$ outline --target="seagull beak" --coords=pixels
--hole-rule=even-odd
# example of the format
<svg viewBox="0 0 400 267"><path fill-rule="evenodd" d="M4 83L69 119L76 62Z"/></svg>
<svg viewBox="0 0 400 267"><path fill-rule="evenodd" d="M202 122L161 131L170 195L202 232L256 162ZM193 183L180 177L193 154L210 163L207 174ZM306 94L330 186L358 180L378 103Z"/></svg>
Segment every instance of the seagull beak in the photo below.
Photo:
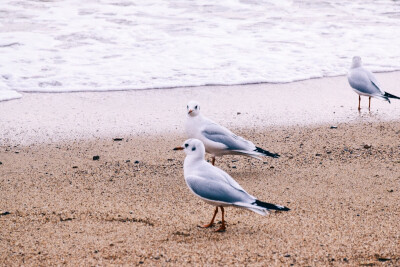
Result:
<svg viewBox="0 0 400 267"><path fill-rule="evenodd" d="M176 147L172 150L184 150L184 148L182 147Z"/></svg>
<svg viewBox="0 0 400 267"><path fill-rule="evenodd" d="M190 109L188 112L188 114L192 113L194 111Z"/></svg>

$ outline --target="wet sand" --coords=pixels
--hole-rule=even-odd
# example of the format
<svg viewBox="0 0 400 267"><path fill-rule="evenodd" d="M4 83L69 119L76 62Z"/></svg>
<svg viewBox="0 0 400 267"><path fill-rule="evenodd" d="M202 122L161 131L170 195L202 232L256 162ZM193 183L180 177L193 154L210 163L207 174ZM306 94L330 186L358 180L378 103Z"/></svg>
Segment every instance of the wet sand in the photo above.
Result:
<svg viewBox="0 0 400 267"><path fill-rule="evenodd" d="M324 123L383 121L400 120L400 101L394 100L392 104L373 98L371 112L368 111L368 98L363 96L361 114L357 113L358 97L351 89L345 76L331 78L315 79L283 84L261 84L230 86L210 86L191 88L180 88L164 90L145 90L118 92L99 92L50 94L24 93L22 99L14 100L0 103L0 143L6 144L27 145L40 142L55 142L77 140L84 140L92 138L105 138L118 135L130 135L183 134L183 124L186 117L186 105L189 100L197 100L201 106L202 113L227 127L258 128L265 130L277 126L299 126L316 125ZM400 72L375 74L382 87L390 93L400 96Z"/></svg>
<svg viewBox="0 0 400 267"><path fill-rule="evenodd" d="M211 229L202 229L197 226L209 222L214 209L192 195L184 182L182 165L184 153L171 150L180 144L186 139L181 129L184 115L163 105L160 109L175 115L176 129L166 130L163 125L174 118L159 119L162 138L144 128L128 125L139 117L124 105L108 109L93 104L99 95L93 95L94 99L84 94L70 94L63 103L55 94L45 96L53 101L42 107L33 106L30 112L21 110L40 96L25 94L20 105L6 102L10 116L1 120L3 138L0 149L0 266L41 265L202 265L307 266L363 266L400 266L400 121L395 119L400 103L389 104L375 100L377 107L370 114L364 108L360 114L356 111L357 97L350 91L352 99L345 99L342 112L339 104L334 104L340 114L348 114L338 121L333 116L317 122L306 120L308 115L297 123L280 124L281 119L277 118L265 126L260 122L272 115L251 113L225 102L218 107L219 114L206 111L209 115L259 146L282 155L279 159L265 158L261 161L237 156L227 156L217 159L217 165L232 175L248 192L265 201L288 206L292 211L271 214L264 217L250 211L226 207L227 230L223 233L215 233L216 226ZM86 110L90 114L107 114L122 110L127 117L98 116L98 120L78 112L70 116L61 109L68 105L77 110ZM157 105L163 101L157 99L144 109L159 114ZM103 94L105 103L117 98L114 94ZM23 118L24 111L27 115L24 122L16 122L14 118ZM52 109L58 103L63 104L58 112ZM54 119L60 124L57 129L49 120ZM71 105L75 99L81 99L80 105ZM341 79L336 77L331 84L338 84ZM302 82L320 84L323 80ZM37 115L44 114L42 125ZM197 91L187 97L201 96ZM204 99L199 99L207 106L212 106ZM0 109L3 113L6 106L0 103ZM282 113L282 118L289 118L290 114ZM243 103L250 102L249 98L243 97ZM384 117L392 108L394 113ZM216 101L210 95L210 104ZM119 142L112 138L123 138ZM152 121L143 119L143 123Z"/></svg>

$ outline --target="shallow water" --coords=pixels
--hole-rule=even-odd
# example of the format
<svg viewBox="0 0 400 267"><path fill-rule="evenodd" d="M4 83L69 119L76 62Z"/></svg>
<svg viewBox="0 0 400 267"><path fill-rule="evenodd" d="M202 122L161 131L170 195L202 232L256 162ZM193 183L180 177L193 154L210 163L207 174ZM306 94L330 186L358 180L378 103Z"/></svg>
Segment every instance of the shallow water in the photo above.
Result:
<svg viewBox="0 0 400 267"><path fill-rule="evenodd" d="M0 100L19 97L18 92L56 92L140 89L204 85L209 84L236 84L266 82L278 83L320 77L345 74L354 55L361 55L367 67L374 71L387 71L400 69L400 25L400 3L395 1L293 1L253 1L249 0L235 1L227 0L217 1L170 1L158 0L136 1L100 0L83 1L73 0L33 0L29 1L5 0L0 5Z"/></svg>

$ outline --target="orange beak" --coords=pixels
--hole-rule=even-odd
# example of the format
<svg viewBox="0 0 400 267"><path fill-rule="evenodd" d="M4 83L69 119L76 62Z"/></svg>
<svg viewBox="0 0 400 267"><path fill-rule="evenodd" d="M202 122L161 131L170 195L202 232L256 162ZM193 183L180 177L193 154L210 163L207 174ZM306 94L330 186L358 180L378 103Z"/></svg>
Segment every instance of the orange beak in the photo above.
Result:
<svg viewBox="0 0 400 267"><path fill-rule="evenodd" d="M194 111L190 109L188 112L188 114L192 113Z"/></svg>
<svg viewBox="0 0 400 267"><path fill-rule="evenodd" d="M184 150L184 148L182 147L176 147L172 150Z"/></svg>

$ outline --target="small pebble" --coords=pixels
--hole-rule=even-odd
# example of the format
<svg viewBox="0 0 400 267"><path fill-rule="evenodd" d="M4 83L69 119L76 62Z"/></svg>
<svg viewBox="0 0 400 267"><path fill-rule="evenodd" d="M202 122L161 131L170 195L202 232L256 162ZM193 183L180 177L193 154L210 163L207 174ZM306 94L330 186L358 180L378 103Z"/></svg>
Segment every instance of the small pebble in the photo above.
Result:
<svg viewBox="0 0 400 267"><path fill-rule="evenodd" d="M122 138L114 138L113 141L122 141L124 139Z"/></svg>
<svg viewBox="0 0 400 267"><path fill-rule="evenodd" d="M79 167L77 166L73 166L74 167L71 167L75 169Z"/></svg>
<svg viewBox="0 0 400 267"><path fill-rule="evenodd" d="M337 129L337 126L331 126L330 129Z"/></svg>
<svg viewBox="0 0 400 267"><path fill-rule="evenodd" d="M93 156L93 160L99 160L101 158L98 156Z"/></svg>
<svg viewBox="0 0 400 267"><path fill-rule="evenodd" d="M363 146L365 147L363 148L368 149L372 147L372 146L367 144Z"/></svg>
<svg viewBox="0 0 400 267"><path fill-rule="evenodd" d="M131 161L129 160L124 161L127 163L128 163Z"/></svg>
<svg viewBox="0 0 400 267"><path fill-rule="evenodd" d="M141 162L137 160L133 163L138 164Z"/></svg>
<svg viewBox="0 0 400 267"><path fill-rule="evenodd" d="M0 216L3 216L11 214L10 212L6 211L1 213L0 212Z"/></svg>

